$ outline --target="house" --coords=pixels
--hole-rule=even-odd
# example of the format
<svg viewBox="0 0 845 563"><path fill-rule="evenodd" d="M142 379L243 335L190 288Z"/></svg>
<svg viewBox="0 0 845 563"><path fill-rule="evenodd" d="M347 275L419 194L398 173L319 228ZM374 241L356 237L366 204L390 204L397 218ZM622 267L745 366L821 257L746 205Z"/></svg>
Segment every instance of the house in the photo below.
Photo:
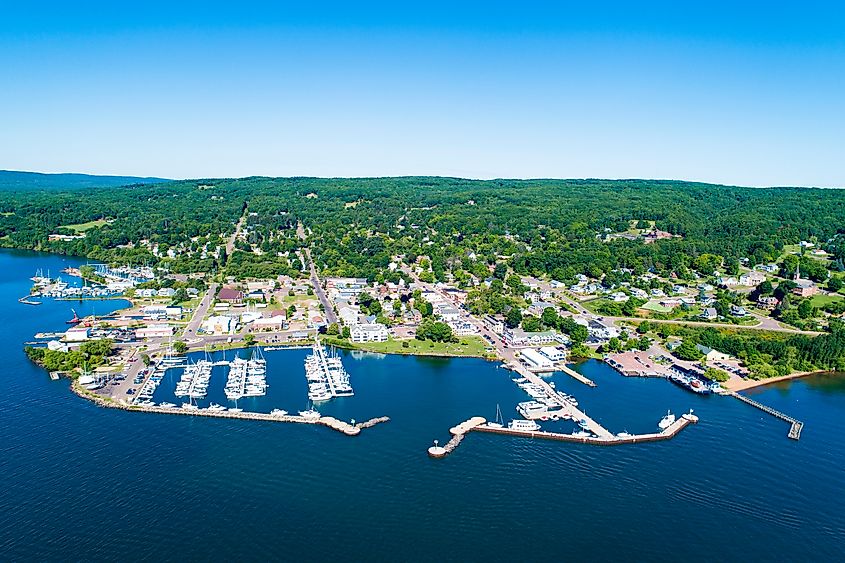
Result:
<svg viewBox="0 0 845 563"><path fill-rule="evenodd" d="M742 274L739 279L740 285L757 287L756 286L762 283L766 280L766 276L759 272L753 271L748 273Z"/></svg>
<svg viewBox="0 0 845 563"><path fill-rule="evenodd" d="M735 277L728 277L722 276L718 278L717 282L719 286L727 288L736 286L740 284L739 280Z"/></svg>
<svg viewBox="0 0 845 563"><path fill-rule="evenodd" d="M352 327L350 333L350 340L354 343L377 342L386 342L388 339L388 330L384 325L377 323L370 323L366 324L358 324Z"/></svg>
<svg viewBox="0 0 845 563"><path fill-rule="evenodd" d="M621 291L617 291L609 295L608 298L614 302L620 303L625 302L629 300L629 296L625 293Z"/></svg>
<svg viewBox="0 0 845 563"><path fill-rule="evenodd" d="M165 309L165 315L169 318L179 319L182 316L183 310L181 306L166 306Z"/></svg>
<svg viewBox="0 0 845 563"><path fill-rule="evenodd" d="M715 308L711 307L707 307L701 312L700 317L705 320L714 320L718 318L718 314Z"/></svg>
<svg viewBox="0 0 845 563"><path fill-rule="evenodd" d="M546 308L550 308L554 309L554 304L542 301L534 301L528 308L529 313L538 317L542 316L543 312Z"/></svg>
<svg viewBox="0 0 845 563"><path fill-rule="evenodd" d="M674 298L664 298L657 303L662 307L666 308L673 309L681 305L681 300Z"/></svg>
<svg viewBox="0 0 845 563"><path fill-rule="evenodd" d="M461 317L461 310L451 307L441 307L438 311L443 320L447 322L454 321Z"/></svg>
<svg viewBox="0 0 845 563"><path fill-rule="evenodd" d="M739 317L743 317L748 315L748 313L744 307L736 305L731 305L730 309L731 315Z"/></svg>
<svg viewBox="0 0 845 563"><path fill-rule="evenodd" d="M775 308L779 304L779 300L773 296L760 296L757 300L758 307L770 310Z"/></svg>
<svg viewBox="0 0 845 563"><path fill-rule="evenodd" d="M705 357L707 361L724 361L730 359L730 355L725 353L720 352L716 350L700 344L697 344L696 347Z"/></svg>
<svg viewBox="0 0 845 563"><path fill-rule="evenodd" d="M169 287L165 287L157 290L156 294L158 297L162 297L171 298L175 296L176 292L175 288Z"/></svg>
<svg viewBox="0 0 845 563"><path fill-rule="evenodd" d="M619 336L619 331L614 327L602 323L596 320L589 320L587 327L589 335L594 339L605 340Z"/></svg>
<svg viewBox="0 0 845 563"><path fill-rule="evenodd" d="M757 269L769 273L776 273L780 270L778 264L773 263L766 264L757 266Z"/></svg>
<svg viewBox="0 0 845 563"><path fill-rule="evenodd" d="M135 290L135 296L141 298L150 298L154 297L157 293L155 289L147 288L144 288Z"/></svg>
<svg viewBox="0 0 845 563"><path fill-rule="evenodd" d="M345 325L349 326L353 326L358 324L358 317L359 311L354 308L349 306L345 306L338 309L338 316Z"/></svg>
<svg viewBox="0 0 845 563"><path fill-rule="evenodd" d="M156 338L165 338L173 335L174 331L172 326L164 324L152 324L135 330L135 336L137 339Z"/></svg>
<svg viewBox="0 0 845 563"><path fill-rule="evenodd" d="M632 296L638 299L647 299L648 297L648 293L642 289L636 287L632 287L630 290Z"/></svg>
<svg viewBox="0 0 845 563"><path fill-rule="evenodd" d="M792 293L799 296L804 297L810 297L816 295L818 292L818 287L812 280L799 278L795 280L796 287L792 289Z"/></svg>

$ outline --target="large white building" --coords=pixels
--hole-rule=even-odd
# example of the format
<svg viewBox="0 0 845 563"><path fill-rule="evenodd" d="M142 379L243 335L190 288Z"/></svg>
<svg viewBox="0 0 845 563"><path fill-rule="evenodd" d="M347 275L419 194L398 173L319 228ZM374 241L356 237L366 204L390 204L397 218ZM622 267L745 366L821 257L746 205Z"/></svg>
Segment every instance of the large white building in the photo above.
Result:
<svg viewBox="0 0 845 563"><path fill-rule="evenodd" d="M566 352L556 347L544 346L540 348L539 352L543 355L550 359L551 361L557 363L566 361Z"/></svg>
<svg viewBox="0 0 845 563"><path fill-rule="evenodd" d="M203 330L207 333L220 334L228 334L232 333L236 325L235 319L231 317L219 315L220 316L212 316L205 320L202 325Z"/></svg>
<svg viewBox="0 0 845 563"><path fill-rule="evenodd" d="M552 370L554 367L554 363L546 356L531 348L528 348L521 351L520 354L521 359L528 365L529 369L536 370Z"/></svg>
<svg viewBox="0 0 845 563"><path fill-rule="evenodd" d="M359 324L352 327L350 333L350 340L354 343L377 342L386 342L388 339L388 330L384 325L377 323L370 324Z"/></svg>
<svg viewBox="0 0 845 563"><path fill-rule="evenodd" d="M448 323L452 331L455 336L470 336L477 335L479 332L477 328L470 322L458 320L459 321L452 321Z"/></svg>

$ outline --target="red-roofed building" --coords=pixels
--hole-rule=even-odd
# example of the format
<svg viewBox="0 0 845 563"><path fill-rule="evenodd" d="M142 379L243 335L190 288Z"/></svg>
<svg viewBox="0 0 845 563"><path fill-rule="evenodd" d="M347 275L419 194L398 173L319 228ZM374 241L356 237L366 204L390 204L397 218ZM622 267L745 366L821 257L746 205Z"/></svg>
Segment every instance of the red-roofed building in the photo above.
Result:
<svg viewBox="0 0 845 563"><path fill-rule="evenodd" d="M225 287L220 289L217 298L219 301L223 301L237 304L242 303L244 297L242 292L236 289L232 288L227 288Z"/></svg>

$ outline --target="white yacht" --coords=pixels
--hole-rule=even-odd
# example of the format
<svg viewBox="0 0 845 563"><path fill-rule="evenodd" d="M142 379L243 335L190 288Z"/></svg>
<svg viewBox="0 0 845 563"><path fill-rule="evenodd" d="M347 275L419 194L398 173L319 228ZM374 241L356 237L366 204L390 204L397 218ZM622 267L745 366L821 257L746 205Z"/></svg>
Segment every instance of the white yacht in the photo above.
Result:
<svg viewBox="0 0 845 563"><path fill-rule="evenodd" d="M665 430L669 428L676 420L676 416L669 411L667 411L667 415L662 418L658 424L659 430Z"/></svg>
<svg viewBox="0 0 845 563"><path fill-rule="evenodd" d="M507 425L510 430L522 431L526 431L533 432L539 430L540 428L539 424L532 420L514 419Z"/></svg>
<svg viewBox="0 0 845 563"><path fill-rule="evenodd" d="M183 403L181 406L182 409L189 410L198 410L198 406L194 404L188 403Z"/></svg>
<svg viewBox="0 0 845 563"><path fill-rule="evenodd" d="M280 409L273 409L270 413L270 415L275 416L284 416L288 415L288 411L287 411Z"/></svg>

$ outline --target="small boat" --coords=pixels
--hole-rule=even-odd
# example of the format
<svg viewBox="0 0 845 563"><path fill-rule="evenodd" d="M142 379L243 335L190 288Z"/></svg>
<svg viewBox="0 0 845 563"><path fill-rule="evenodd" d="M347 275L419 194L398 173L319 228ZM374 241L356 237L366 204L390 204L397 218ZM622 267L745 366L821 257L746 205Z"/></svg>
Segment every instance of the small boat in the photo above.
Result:
<svg viewBox="0 0 845 563"><path fill-rule="evenodd" d="M617 437L624 438L630 437L633 435L626 431L622 431L622 432L617 433Z"/></svg>
<svg viewBox="0 0 845 563"><path fill-rule="evenodd" d="M594 435L592 433L585 430L577 430L572 432L572 436L584 438L591 437Z"/></svg>
<svg viewBox="0 0 845 563"><path fill-rule="evenodd" d="M197 405L189 403L183 403L181 406L182 409L187 410L198 410L199 407Z"/></svg>
<svg viewBox="0 0 845 563"><path fill-rule="evenodd" d="M288 415L288 412L284 410L280 409L273 409L270 413L270 415L275 416L284 416Z"/></svg>
<svg viewBox="0 0 845 563"><path fill-rule="evenodd" d="M662 418L658 424L659 430L665 430L671 426L676 420L676 416L669 411L667 411L667 415Z"/></svg>
<svg viewBox="0 0 845 563"><path fill-rule="evenodd" d="M303 411L299 411L299 415L304 418L308 420L315 420L320 418L320 414L316 409L311 408Z"/></svg>
<svg viewBox="0 0 845 563"><path fill-rule="evenodd" d="M239 413L243 412L243 409L235 407L233 408L229 408L228 411L232 413Z"/></svg>

